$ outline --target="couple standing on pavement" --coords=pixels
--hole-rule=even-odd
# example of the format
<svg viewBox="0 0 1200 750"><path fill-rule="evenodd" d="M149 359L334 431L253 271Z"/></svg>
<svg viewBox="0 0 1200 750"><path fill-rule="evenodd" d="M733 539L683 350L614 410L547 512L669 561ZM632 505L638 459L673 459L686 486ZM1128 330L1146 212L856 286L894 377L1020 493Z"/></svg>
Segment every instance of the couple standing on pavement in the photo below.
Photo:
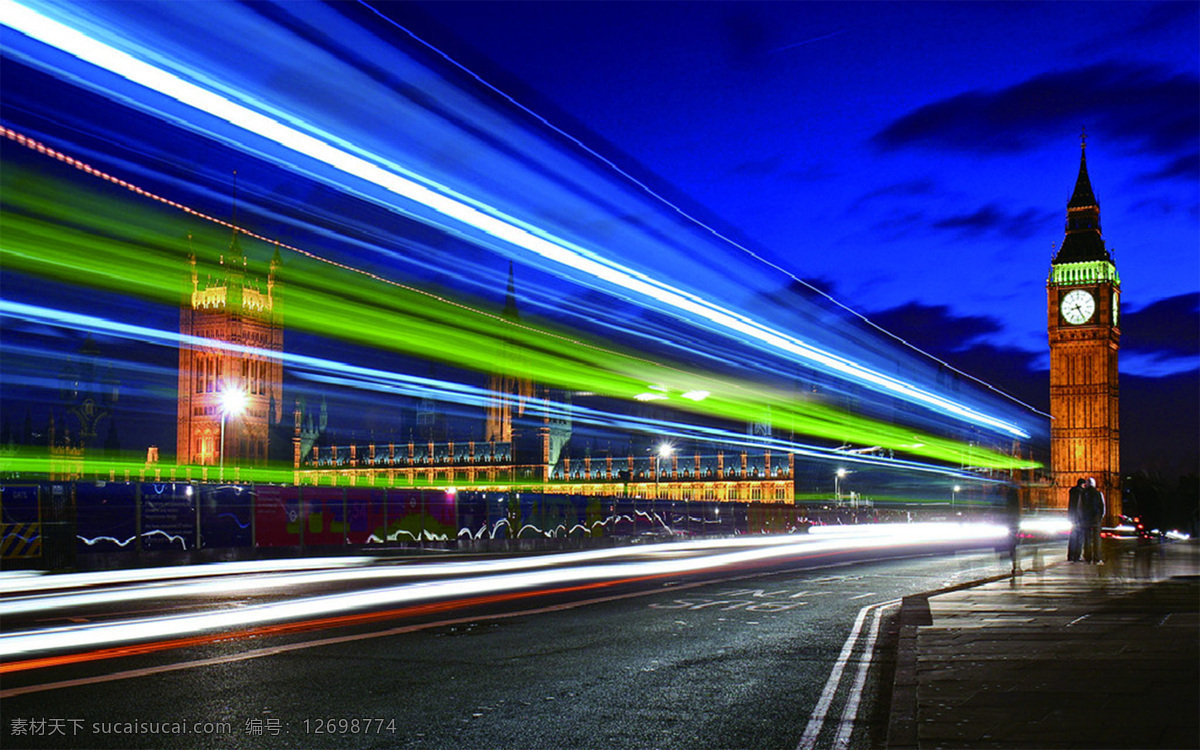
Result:
<svg viewBox="0 0 1200 750"><path fill-rule="evenodd" d="M1097 488L1094 478L1082 478L1069 490L1068 517L1072 525L1068 546L1068 561L1077 562L1081 560L1088 563L1100 563L1100 526L1106 511L1105 499L1102 492Z"/></svg>

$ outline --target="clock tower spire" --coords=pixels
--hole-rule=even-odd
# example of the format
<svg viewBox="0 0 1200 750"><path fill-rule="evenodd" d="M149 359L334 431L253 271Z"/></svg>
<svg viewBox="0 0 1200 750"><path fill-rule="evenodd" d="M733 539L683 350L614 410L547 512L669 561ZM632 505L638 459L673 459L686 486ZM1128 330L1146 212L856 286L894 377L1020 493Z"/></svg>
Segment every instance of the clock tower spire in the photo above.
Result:
<svg viewBox="0 0 1200 750"><path fill-rule="evenodd" d="M1047 287L1050 358L1051 466L1054 482L1054 506L1066 508L1068 490L1079 478L1093 478L1107 500L1107 513L1110 519L1120 513L1120 488L1117 360L1120 340L1119 315L1120 282L1116 267L1101 235L1099 203L1095 196L1087 170L1086 138L1081 136L1081 160L1075 187L1067 205L1065 237L1051 264Z"/></svg>

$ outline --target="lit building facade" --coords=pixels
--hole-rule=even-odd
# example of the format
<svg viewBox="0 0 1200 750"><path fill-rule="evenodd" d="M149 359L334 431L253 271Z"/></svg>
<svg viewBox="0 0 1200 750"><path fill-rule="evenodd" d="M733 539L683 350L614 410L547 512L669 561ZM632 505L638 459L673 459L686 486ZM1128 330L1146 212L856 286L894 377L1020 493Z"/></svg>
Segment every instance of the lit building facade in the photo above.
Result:
<svg viewBox="0 0 1200 750"><path fill-rule="evenodd" d="M1068 204L1065 238L1053 261L1047 283L1048 325L1050 354L1051 468L1053 478L1052 507L1066 508L1068 491L1080 478L1093 478L1106 498L1110 518L1120 513L1118 352L1120 341L1120 282L1115 265L1101 235L1099 206L1088 177L1085 143L1076 184Z"/></svg>
<svg viewBox="0 0 1200 750"><path fill-rule="evenodd" d="M264 277L251 273L235 228L228 251L222 255L216 273L202 274L194 254L190 255L181 302L178 386L177 463L184 465L264 466L270 453L271 426L279 422L282 408L282 376L283 316L280 279L281 259L277 248ZM232 394L240 394L237 407L230 406Z"/></svg>
<svg viewBox="0 0 1200 750"><path fill-rule="evenodd" d="M619 441L626 450L614 447L599 451L573 434L571 394L533 382L510 341L497 340L496 368L488 377L488 399L479 440L453 441L425 439L364 445L333 445L303 438L299 409L297 413L295 477L297 484L404 487L468 487L482 491L523 491L573 495L690 500L790 503L795 499L795 467L792 453L715 448L709 445L681 446L667 452L657 448L635 452L628 435ZM512 321L520 320L511 266L502 317Z"/></svg>

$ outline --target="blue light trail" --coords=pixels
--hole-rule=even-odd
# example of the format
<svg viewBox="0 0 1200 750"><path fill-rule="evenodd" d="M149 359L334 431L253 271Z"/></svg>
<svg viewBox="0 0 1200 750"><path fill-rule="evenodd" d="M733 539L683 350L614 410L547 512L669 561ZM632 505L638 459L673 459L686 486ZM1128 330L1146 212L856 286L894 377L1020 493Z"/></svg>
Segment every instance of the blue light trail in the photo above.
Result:
<svg viewBox="0 0 1200 750"><path fill-rule="evenodd" d="M885 373L846 356L811 344L800 338L617 261L485 201L480 200L327 131L299 115L268 104L259 97L233 88L228 81L216 81L181 62L167 61L156 50L140 49L109 27L102 33L112 41L107 44L66 23L72 4L64 4L62 21L10 0L0 2L6 25L25 35L141 86L289 151L291 159L273 159L375 203L383 202L375 188L382 188L392 197L384 204L391 209L443 227L460 236L476 237L482 234L551 262L573 278L588 276L593 287L612 289L693 320L705 321L741 341L836 374L845 379L975 425L1015 437L1029 438L1029 431L1008 420ZM324 165L342 176L336 179L324 170L318 173L300 163ZM178 75L138 58L179 66ZM92 73L85 74L90 86L104 91L106 87ZM153 111L156 105L138 100L134 105ZM127 45L131 51L115 48L115 44ZM189 127L204 129L189 121Z"/></svg>

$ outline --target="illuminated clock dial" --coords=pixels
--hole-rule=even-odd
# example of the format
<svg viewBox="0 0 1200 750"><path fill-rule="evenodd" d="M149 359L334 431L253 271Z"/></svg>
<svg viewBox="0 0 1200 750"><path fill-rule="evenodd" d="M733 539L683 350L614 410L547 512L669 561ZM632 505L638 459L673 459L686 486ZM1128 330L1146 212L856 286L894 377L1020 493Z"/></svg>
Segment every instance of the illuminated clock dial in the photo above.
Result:
<svg viewBox="0 0 1200 750"><path fill-rule="evenodd" d="M1061 311L1064 318L1070 324L1078 325L1086 322L1091 319L1095 311L1095 299L1088 291L1081 289L1076 289L1064 296L1061 305Z"/></svg>

